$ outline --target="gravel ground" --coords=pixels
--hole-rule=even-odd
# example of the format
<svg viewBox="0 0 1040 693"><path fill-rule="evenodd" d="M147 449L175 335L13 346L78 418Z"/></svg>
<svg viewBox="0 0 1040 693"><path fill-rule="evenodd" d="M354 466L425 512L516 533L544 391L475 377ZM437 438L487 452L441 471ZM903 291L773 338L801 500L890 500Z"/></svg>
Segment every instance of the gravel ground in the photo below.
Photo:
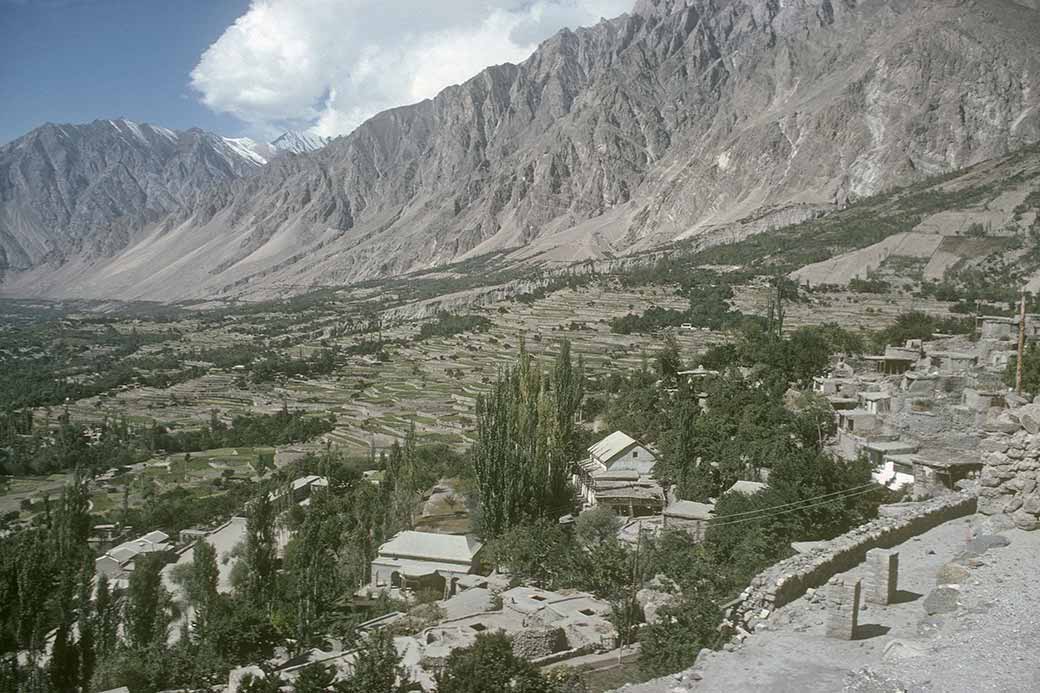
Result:
<svg viewBox="0 0 1040 693"><path fill-rule="evenodd" d="M899 602L888 606L867 605L860 614L857 640L843 641L825 637L826 608L818 597L807 596L777 611L767 623L768 630L754 633L733 651L702 655L694 670L617 690L627 693L667 693L685 691L738 693L743 691L877 693L998 693L1040 693L1040 533L1008 529L998 532L1010 542L1009 546L985 546L1004 543L1004 539L993 539L991 521L968 518L944 524L896 548L900 553ZM863 565L843 575L864 577ZM927 615L925 603L933 610L947 608L950 612ZM933 594L940 583L958 583Z"/></svg>

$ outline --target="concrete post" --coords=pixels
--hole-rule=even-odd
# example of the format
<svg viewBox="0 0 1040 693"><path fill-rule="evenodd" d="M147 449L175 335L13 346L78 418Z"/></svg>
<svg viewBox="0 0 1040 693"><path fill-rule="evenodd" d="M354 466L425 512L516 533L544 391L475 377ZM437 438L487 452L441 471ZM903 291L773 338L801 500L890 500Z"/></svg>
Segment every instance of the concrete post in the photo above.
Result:
<svg viewBox="0 0 1040 693"><path fill-rule="evenodd" d="M858 614L860 606L861 588L861 581L857 579L853 582L844 582L835 577L828 585L828 607L829 615L826 633L828 637L845 640L851 640L855 637L858 624Z"/></svg>
<svg viewBox="0 0 1040 693"><path fill-rule="evenodd" d="M886 605L890 604L895 600L898 589L898 570L899 552L876 548L868 551L866 555L866 560L869 573L866 601L873 604Z"/></svg>

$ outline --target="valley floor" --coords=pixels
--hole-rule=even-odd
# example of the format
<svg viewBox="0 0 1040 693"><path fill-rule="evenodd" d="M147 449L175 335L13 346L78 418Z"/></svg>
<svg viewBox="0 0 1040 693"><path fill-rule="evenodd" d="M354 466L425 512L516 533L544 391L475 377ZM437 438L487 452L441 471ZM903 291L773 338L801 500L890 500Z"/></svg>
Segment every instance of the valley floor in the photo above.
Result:
<svg viewBox="0 0 1040 693"><path fill-rule="evenodd" d="M1010 693L1040 690L1040 585L1036 572L1040 550L1040 533L1012 529L999 532L1010 540L1010 546L985 551L961 582L958 608L951 614L928 616L924 608L925 597L936 587L938 571L964 550L976 521L969 518L946 523L898 547L900 602L885 607L870 605L860 613L858 640L844 641L825 637L827 607L806 596L777 611L767 622L769 630L751 635L735 651L714 653L700 657L693 678L689 672L619 689L625 693L677 693L681 691L799 693L812 691L854 693ZM865 577L865 565L860 565L845 576Z"/></svg>

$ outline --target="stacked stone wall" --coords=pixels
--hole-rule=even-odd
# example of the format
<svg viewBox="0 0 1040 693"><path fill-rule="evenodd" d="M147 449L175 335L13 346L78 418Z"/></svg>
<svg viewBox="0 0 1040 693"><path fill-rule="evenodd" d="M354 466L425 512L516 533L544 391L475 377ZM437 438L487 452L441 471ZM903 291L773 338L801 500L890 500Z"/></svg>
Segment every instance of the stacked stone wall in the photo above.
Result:
<svg viewBox="0 0 1040 693"><path fill-rule="evenodd" d="M799 598L809 589L823 585L839 573L847 571L865 561L869 550L879 548L891 548L944 523L976 512L976 495L970 490L944 496L920 503L906 504L903 511L895 517L880 517L827 542L822 546L806 554L800 554L775 564L753 578L750 585L730 607L728 619L731 626L753 628L774 610Z"/></svg>
<svg viewBox="0 0 1040 693"><path fill-rule="evenodd" d="M1026 430L1020 430L1011 434L990 434L981 443L984 465L979 478L978 500L978 511L985 515L1007 514L1019 529L1032 530L1040 528L1040 451L1040 434L1031 433Z"/></svg>

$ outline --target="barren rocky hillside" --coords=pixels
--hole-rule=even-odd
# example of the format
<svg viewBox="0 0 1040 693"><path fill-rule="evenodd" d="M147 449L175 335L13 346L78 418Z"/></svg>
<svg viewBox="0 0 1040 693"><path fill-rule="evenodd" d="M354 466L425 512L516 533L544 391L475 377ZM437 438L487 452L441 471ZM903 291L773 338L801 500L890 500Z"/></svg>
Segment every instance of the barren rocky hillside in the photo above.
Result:
<svg viewBox="0 0 1040 693"><path fill-rule="evenodd" d="M623 255L682 238L724 239L797 221L887 188L1005 154L1040 137L1040 11L1009 0L912 2L905 0L799 0L785 3L757 0L641 0L630 14L585 29L559 32L521 65L499 65L422 103L382 113L318 152L277 161L257 175L224 183L161 220L144 219L105 247L109 258L72 251L54 259L35 256L28 272L8 272L6 294L172 299L351 281L419 269L492 252L510 252L515 262L558 262Z"/></svg>

